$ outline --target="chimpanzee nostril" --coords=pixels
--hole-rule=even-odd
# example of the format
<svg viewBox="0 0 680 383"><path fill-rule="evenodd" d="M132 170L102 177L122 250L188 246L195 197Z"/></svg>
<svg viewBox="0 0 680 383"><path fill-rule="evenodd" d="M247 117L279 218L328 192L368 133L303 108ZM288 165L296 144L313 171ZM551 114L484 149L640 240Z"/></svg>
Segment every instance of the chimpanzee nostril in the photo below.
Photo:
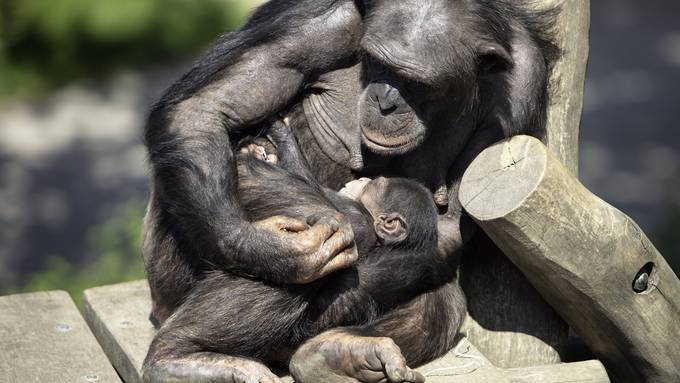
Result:
<svg viewBox="0 0 680 383"><path fill-rule="evenodd" d="M387 115L396 111L400 104L401 97L397 89L387 84L381 83L374 83L370 85L370 90L371 96L378 105L382 115Z"/></svg>

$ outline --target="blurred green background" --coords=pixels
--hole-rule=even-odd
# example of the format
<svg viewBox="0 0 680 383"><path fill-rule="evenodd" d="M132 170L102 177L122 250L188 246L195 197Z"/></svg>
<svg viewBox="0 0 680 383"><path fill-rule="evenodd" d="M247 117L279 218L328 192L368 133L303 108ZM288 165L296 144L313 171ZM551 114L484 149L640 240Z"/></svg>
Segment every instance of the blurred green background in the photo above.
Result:
<svg viewBox="0 0 680 383"><path fill-rule="evenodd" d="M0 4L0 294L22 291L65 289L79 302L83 288L144 277L140 254L141 228L148 183L144 150L140 139L146 111L162 90L178 77L218 36L238 27L261 0L3 0ZM599 0L592 3L592 40L582 132L581 175L588 188L635 218L676 269L680 271L680 165L680 132L675 114L679 90L670 84L680 83L680 30L674 17L680 5L654 0L643 4L630 0ZM632 41L638 46L634 52L629 49Z"/></svg>
<svg viewBox="0 0 680 383"><path fill-rule="evenodd" d="M200 51L218 35L236 28L242 21L255 1L203 0L196 1L186 0L3 0L0 10L1 27L0 52L0 87L3 97L15 97L36 94L85 76L104 76L117 69L165 62L179 59Z"/></svg>
<svg viewBox="0 0 680 383"><path fill-rule="evenodd" d="M0 4L0 106L10 113L23 106L38 109L65 109L64 103L75 102L58 92L72 86L84 88L84 98L90 93L100 95L117 87L106 83L125 81L124 72L153 72L155 67L179 66L186 69L192 59L199 56L218 36L238 27L260 1L208 0L4 0ZM27 222L19 236L2 236L0 263L6 271L0 283L0 293L60 289L68 290L79 305L83 289L93 286L143 278L144 274L140 255L141 233L145 194L142 186L120 198L104 197L101 204L112 203L102 213L79 224L80 216L91 215L97 207L86 202L98 188L91 185L72 194L87 194L80 201L57 197L51 204L70 205L73 214L60 215L56 226L77 226L77 230L39 229L56 223L35 218L35 222ZM44 163L59 161L53 152L41 159L23 158L26 151L15 147L32 146L28 141L18 143L9 141L10 156L0 156L5 172L0 173L1 186L8 189L23 181L29 185L23 191L39 188L66 191L55 195L70 194L69 184L82 182L82 171L67 171L64 179L59 180L60 169ZM147 98L139 108L145 111L154 96L176 76L172 70L172 74L163 73L162 85L155 85L155 95ZM127 144L138 146L144 112L135 115L133 138ZM81 169L77 163L98 155L95 149L73 160L66 154L61 160ZM16 116L3 126L9 133L31 128L19 125ZM12 231L11 213L5 213L1 228ZM18 246L14 242L45 242L44 246ZM44 198L44 194L37 190L32 201L26 201L27 206ZM7 210L12 201L5 200L0 203ZM56 150L70 151L69 144ZM138 173L132 183L141 184ZM35 136L40 139L39 120ZM142 157L137 167L146 167ZM120 177L122 183L131 177ZM29 111L33 116L41 112ZM75 124L83 122L73 118ZM88 144L82 139L80 146Z"/></svg>

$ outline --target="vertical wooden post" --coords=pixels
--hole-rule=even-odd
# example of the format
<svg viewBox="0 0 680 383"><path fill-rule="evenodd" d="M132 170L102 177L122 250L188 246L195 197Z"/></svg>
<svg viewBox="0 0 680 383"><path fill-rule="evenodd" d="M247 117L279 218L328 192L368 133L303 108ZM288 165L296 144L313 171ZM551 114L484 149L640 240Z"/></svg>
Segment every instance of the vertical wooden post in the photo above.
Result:
<svg viewBox="0 0 680 383"><path fill-rule="evenodd" d="M480 234L473 241L471 251L466 253L461 270L461 283L468 299L469 316L463 329L470 339L491 362L500 367L521 367L559 362L567 340L568 328L564 321L550 308L515 265L498 249L486 235ZM555 41L562 51L561 59L554 66L550 82L551 100L548 112L547 144L574 174L578 174L578 135L583 102L583 91L588 51L590 0L537 0L530 3L541 9L558 6L562 9L555 25Z"/></svg>
<svg viewBox="0 0 680 383"><path fill-rule="evenodd" d="M556 24L555 34L556 42L562 51L562 57L554 66L551 78L551 104L548 111L547 138L547 145L558 157L573 174L578 175L578 143L580 123L583 106L583 94L589 48L590 0L540 0L533 3L537 6L544 7L561 7L561 13Z"/></svg>

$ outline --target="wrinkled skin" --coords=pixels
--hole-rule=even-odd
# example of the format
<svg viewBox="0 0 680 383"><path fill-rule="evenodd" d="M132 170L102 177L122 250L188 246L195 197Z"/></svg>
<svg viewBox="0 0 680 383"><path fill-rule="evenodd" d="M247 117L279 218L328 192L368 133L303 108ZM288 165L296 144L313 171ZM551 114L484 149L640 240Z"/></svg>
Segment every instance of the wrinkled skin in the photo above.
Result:
<svg viewBox="0 0 680 383"><path fill-rule="evenodd" d="M399 348L391 338L381 337L368 338L352 335L342 331L336 331L332 330L313 339L302 346L295 355L291 363L291 373L295 376L296 381L311 382L324 382L328 381L349 383L358 381L370 383L380 383L384 382L397 383L404 382L421 383L425 382L425 378L419 373L409 368ZM321 365L326 365L324 369L301 368L315 362Z"/></svg>
<svg viewBox="0 0 680 383"><path fill-rule="evenodd" d="M398 176L416 179L430 189L442 213L439 219L439 255L454 263L470 234L457 197L460 179L467 166L481 150L505 136L522 133L544 138L548 67L554 51L537 26L547 24L544 15L523 11L515 2L483 0L373 0L369 2L344 0L273 0L258 11L243 29L224 38L202 61L167 91L151 112L145 135L152 169L152 191L145 223L144 256L153 302L153 314L161 324L177 310L211 267L243 276L278 283L307 283L351 264L345 244L353 235L341 217L316 218L311 225L282 217L257 223L246 220L238 199L233 147L237 136L260 129L260 124L281 113L289 119L315 179L337 190L355 177ZM356 350L372 349L375 337L395 337L387 327L382 330L332 338L333 347L319 348L323 362L295 367L300 358L293 358L292 370L333 369L328 360L367 360ZM406 310L401 321L421 320L422 310ZM419 348L418 339L410 339L401 349L404 354ZM341 368L355 380L360 368Z"/></svg>

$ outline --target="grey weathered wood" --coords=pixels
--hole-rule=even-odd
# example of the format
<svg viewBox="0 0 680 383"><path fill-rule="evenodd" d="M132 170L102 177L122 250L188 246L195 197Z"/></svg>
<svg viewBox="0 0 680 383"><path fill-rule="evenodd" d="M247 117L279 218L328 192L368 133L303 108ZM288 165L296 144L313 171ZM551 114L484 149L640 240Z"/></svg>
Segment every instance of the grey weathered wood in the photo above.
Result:
<svg viewBox="0 0 680 383"><path fill-rule="evenodd" d="M559 6L561 11L554 30L555 40L562 52L562 56L553 69L550 82L551 98L548 111L547 138L547 145L574 174L578 174L578 147L579 129L583 104L583 94L589 49L590 9L590 0L541 0L530 2L538 8L543 9Z"/></svg>
<svg viewBox="0 0 680 383"><path fill-rule="evenodd" d="M565 350L568 334L566 325L540 297L522 274L485 236L475 239L476 244L466 252L462 268L461 282L468 299L469 312L471 320L467 321L465 329L473 343L497 366L508 367L528 366L560 362ZM568 166L573 173L577 175L579 126L583 102L583 91L588 53L588 43L590 7L590 0L536 0L528 2L538 9L547 9L559 6L561 10L554 27L555 42L563 52L560 60L554 65L550 81L550 106L548 110L548 117L546 142Z"/></svg>
<svg viewBox="0 0 680 383"><path fill-rule="evenodd" d="M62 291L53 291L0 297L0 381L8 383L47 382L53 383L80 382L120 383L120 379L102 351L68 294Z"/></svg>
<svg viewBox="0 0 680 383"><path fill-rule="evenodd" d="M90 289L85 292L85 317L105 351L126 383L134 383L141 382L141 365L156 330L148 320L151 304L147 281L132 282ZM464 383L566 383L563 372L569 368L583 376L573 376L572 383L609 382L604 371L596 361L564 365L556 365L554 371L549 366L528 369L504 370L495 367L466 339L462 339L456 348L440 359L417 369L426 376L428 383L447 383L451 382ZM283 382L292 383L291 377L285 377Z"/></svg>
<svg viewBox="0 0 680 383"><path fill-rule="evenodd" d="M545 145L529 136L518 136L488 148L471 165L463 178L460 199L466 210L511 259L603 362L614 379L621 382L680 382L680 342L676 339L680 332L680 281L637 225L625 215L589 192ZM654 265L647 284L641 282L644 292L634 292L634 281L646 264Z"/></svg>
<svg viewBox="0 0 680 383"><path fill-rule="evenodd" d="M503 371L512 383L534 383L538 382L545 383L609 383L610 380L606 371L601 362L594 360L575 363L564 363L522 368L507 369Z"/></svg>
<svg viewBox="0 0 680 383"><path fill-rule="evenodd" d="M149 318L151 304L149 288L146 280L89 289L84 292L83 306L83 313L86 320L100 344L116 369L126 383L142 383L140 371L149 346L156 331Z"/></svg>
<svg viewBox="0 0 680 383"><path fill-rule="evenodd" d="M535 366L561 362L561 351L566 347L568 336L568 326L540 295L521 272L507 258L486 235L480 234L474 238L461 266L461 283L468 300L468 317L461 329L489 360L495 365L503 368Z"/></svg>
<svg viewBox="0 0 680 383"><path fill-rule="evenodd" d="M505 375L503 371L493 366L485 356L481 354L477 348L470 343L468 339L463 338L453 350L440 359L416 369L426 377L428 383L448 383L452 382L461 383L511 383L510 378Z"/></svg>

